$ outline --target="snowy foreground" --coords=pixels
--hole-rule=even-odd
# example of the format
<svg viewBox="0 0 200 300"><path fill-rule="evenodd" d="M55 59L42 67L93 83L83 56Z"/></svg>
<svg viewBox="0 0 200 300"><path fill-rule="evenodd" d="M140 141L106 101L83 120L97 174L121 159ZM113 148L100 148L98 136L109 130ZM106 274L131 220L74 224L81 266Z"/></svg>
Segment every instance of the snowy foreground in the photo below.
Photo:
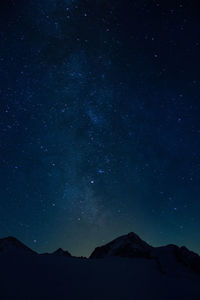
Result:
<svg viewBox="0 0 200 300"><path fill-rule="evenodd" d="M121 258L117 257L100 259L90 259L68 258L60 256L42 255L19 255L15 256L6 254L1 254L0 259L1 273L0 271L1 293L0 299L67 299L71 300L76 299L94 300L111 299L124 299L129 300L157 299L161 300L170 299L200 300L200 277L194 273L188 272L178 272L174 274L162 274L158 269L155 261L141 258Z"/></svg>
<svg viewBox="0 0 200 300"><path fill-rule="evenodd" d="M174 245L170 245L161 247L153 247L142 240L134 232L118 238L103 246L96 248L92 253L90 259L78 258L72 257L70 253L61 249L49 254L38 254L16 239L11 237L0 239L0 299L28 300L33 299L38 300L42 299L93 300L158 300L200 300L200 256L196 254L184 247L178 247Z"/></svg>

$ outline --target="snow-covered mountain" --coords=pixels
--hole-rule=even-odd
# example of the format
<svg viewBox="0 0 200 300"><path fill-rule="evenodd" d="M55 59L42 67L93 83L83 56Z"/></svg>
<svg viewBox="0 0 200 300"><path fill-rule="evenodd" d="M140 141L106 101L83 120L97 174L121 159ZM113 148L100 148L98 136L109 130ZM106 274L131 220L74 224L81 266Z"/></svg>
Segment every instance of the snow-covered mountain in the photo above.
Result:
<svg viewBox="0 0 200 300"><path fill-rule="evenodd" d="M196 272L200 274L200 256L184 247L179 247L175 245L169 245L161 247L155 247L151 246L145 242L138 236L134 233L129 233L129 234L119 237L105 245L96 248L91 255L90 258L103 258L116 256L120 257L135 258L140 258L153 259L157 264L159 271L163 273L168 273L187 272L188 270Z"/></svg>
<svg viewBox="0 0 200 300"><path fill-rule="evenodd" d="M152 247L142 240L139 236L132 232L128 234L120 237L114 240L103 246L99 247L97 247L91 255L90 258L103 258L112 256L129 257L129 258L134 257L141 257L145 258L149 257L149 254L152 248Z"/></svg>
<svg viewBox="0 0 200 300"><path fill-rule="evenodd" d="M188 272L194 272L200 274L200 256L184 247L179 247L175 245L170 245L159 247L154 247L150 245L144 241L135 233L132 232L128 234L117 238L105 245L96 248L91 254L90 258L94 259L114 257L135 258L139 259L140 258L154 260L156 264L159 271L164 274L174 274ZM14 256L19 254L23 255L30 254L37 254L37 253L15 238L13 237L8 237L0 239L0 254L8 254ZM72 256L69 252L59 248L55 252L48 254L43 254L39 256L44 256L65 257L72 258Z"/></svg>
<svg viewBox="0 0 200 300"><path fill-rule="evenodd" d="M96 249L90 257L94 259L84 259L72 257L70 253L60 248L51 254L31 255L36 253L15 238L11 237L0 239L0 262L1 270L0 275L1 299L5 300L10 299L20 300L25 299L36 300L45 299L52 300L56 299L85 300L119 300L123 299L128 300L174 300L178 299L185 300L196 300L200 299L200 295L199 256L184 247L178 247L174 245L170 245L162 247L152 247L135 234L130 232L130 234L120 237L105 245Z"/></svg>

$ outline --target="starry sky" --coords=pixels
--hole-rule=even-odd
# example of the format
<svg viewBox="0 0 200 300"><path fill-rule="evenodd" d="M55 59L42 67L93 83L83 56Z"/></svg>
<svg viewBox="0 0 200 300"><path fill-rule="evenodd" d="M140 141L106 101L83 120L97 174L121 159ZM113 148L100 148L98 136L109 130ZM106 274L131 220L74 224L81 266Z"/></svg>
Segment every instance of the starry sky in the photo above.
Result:
<svg viewBox="0 0 200 300"><path fill-rule="evenodd" d="M3 0L0 4L0 70L1 74L0 89L0 237L11 235L16 237L38 252L53 251L60 246L76 255L88 256L97 245L103 244L120 235L133 231L155 246L171 243L188 246L192 250L200 253L200 238L199 234L200 220L200 78L199 69L200 35L199 6L198 1L112 0Z"/></svg>

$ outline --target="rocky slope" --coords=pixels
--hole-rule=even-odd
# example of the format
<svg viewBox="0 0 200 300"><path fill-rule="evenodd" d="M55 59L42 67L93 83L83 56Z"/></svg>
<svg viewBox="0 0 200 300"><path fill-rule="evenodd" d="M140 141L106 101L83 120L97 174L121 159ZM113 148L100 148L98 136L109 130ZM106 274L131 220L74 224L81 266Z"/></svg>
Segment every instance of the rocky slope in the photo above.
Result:
<svg viewBox="0 0 200 300"><path fill-rule="evenodd" d="M196 272L200 274L200 256L184 247L179 247L175 245L169 245L161 247L153 247L148 244L144 241L137 235L134 233L130 233L114 240L105 245L96 248L91 254L90 258L102 258L118 256L118 257L137 258L142 258L151 259L155 260L159 269L163 273L169 272L171 273L179 271L185 271L186 268L192 271Z"/></svg>

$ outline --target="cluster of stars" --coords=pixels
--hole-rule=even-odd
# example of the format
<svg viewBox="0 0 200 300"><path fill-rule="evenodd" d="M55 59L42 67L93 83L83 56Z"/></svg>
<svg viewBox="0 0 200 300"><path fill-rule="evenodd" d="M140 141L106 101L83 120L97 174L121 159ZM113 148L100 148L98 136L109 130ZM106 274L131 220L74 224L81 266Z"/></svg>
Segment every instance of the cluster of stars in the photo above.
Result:
<svg viewBox="0 0 200 300"><path fill-rule="evenodd" d="M151 3L136 1L110 1L106 4L101 1L60 1L36 0L22 5L12 0L12 7L4 10L8 17L1 29L1 39L4 44L0 59L2 78L0 114L1 190L2 235L11 234L23 237L40 249L44 235L51 246L60 239L60 245L67 244L67 236L74 241L71 235L74 231L84 245L85 234L91 233L91 239L96 246L99 241L131 231L146 235L154 231L156 243L162 243L165 236L167 242L176 242L180 237L197 247L186 233L192 232L194 227L198 225L199 193L198 187L200 159L199 150L200 144L199 103L198 98L200 86L197 63L199 55L198 26L191 22L191 12L196 15L191 3L185 4L180 0L175 4L156 1Z"/></svg>

